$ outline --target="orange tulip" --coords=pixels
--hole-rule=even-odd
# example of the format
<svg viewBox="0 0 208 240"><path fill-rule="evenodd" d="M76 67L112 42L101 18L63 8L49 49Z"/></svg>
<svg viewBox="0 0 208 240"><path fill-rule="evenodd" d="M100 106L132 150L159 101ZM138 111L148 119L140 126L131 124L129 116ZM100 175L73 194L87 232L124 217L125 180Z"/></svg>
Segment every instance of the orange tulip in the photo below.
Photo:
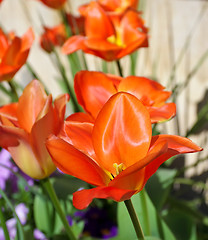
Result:
<svg viewBox="0 0 208 240"><path fill-rule="evenodd" d="M30 29L24 34L22 38L20 38L11 33L7 35L0 29L0 81L1 81L7 80L8 81L12 79L15 74L25 63L27 59L29 52L30 49L34 39L34 34L32 30L33 29Z"/></svg>
<svg viewBox="0 0 208 240"><path fill-rule="evenodd" d="M44 26L44 32L41 36L40 40L40 44L43 49L49 53L51 53L53 50L55 46L62 46L66 39L67 39L65 27L63 24L61 24L52 28L49 28Z"/></svg>
<svg viewBox="0 0 208 240"><path fill-rule="evenodd" d="M172 118L176 113L176 108L175 103L165 103L172 93L168 91L164 91L164 87L160 84L152 80L142 77L130 76L125 78L119 77L112 75L108 75L100 72L80 71L75 76L75 91L79 104L83 107L85 111L89 114L95 119L103 106L112 95L118 92L126 92L130 93L138 98L147 108L150 114L152 124L153 123L160 122Z"/></svg>
<svg viewBox="0 0 208 240"><path fill-rule="evenodd" d="M76 117L71 121L69 120L65 122L62 134L57 136L53 135L47 140L46 145L54 162L64 173L72 175L94 185L96 187L89 190L85 190L77 191L73 196L73 203L76 208L83 209L87 207L94 198L103 198L112 199L116 201L123 201L129 199L132 195L137 193L142 190L147 181L156 171L162 163L171 157L180 154L200 151L203 150L190 140L179 136L169 135L162 135L152 136L152 131L149 113L144 105L134 96L128 93L121 92L112 96L103 107L96 119L94 123L76 121Z"/></svg>
<svg viewBox="0 0 208 240"><path fill-rule="evenodd" d="M59 9L63 7L66 2L66 0L38 0L47 6L54 9Z"/></svg>
<svg viewBox="0 0 208 240"><path fill-rule="evenodd" d="M98 0L98 1L102 6L104 8L108 11L117 12L122 12L126 10L127 8L131 7L136 9L138 4L138 0Z"/></svg>
<svg viewBox="0 0 208 240"><path fill-rule="evenodd" d="M140 1L136 0L98 0L97 2L107 11L110 13L114 14L118 14L122 13L128 8L130 8L137 9L138 3ZM79 9L79 10L83 14L86 9L88 5L86 4L87 5L82 5Z"/></svg>
<svg viewBox="0 0 208 240"><path fill-rule="evenodd" d="M131 53L139 48L148 46L147 35L147 30L144 25L143 21L138 12L131 10L126 11L123 15L115 16L108 15L100 5L96 2L91 2L87 8L85 15L85 30L86 36L78 35L70 37L65 43L62 48L64 54L70 54L78 50L81 50L85 52L99 57L107 61L119 59Z"/></svg>
<svg viewBox="0 0 208 240"><path fill-rule="evenodd" d="M52 95L47 96L43 87L38 80L33 80L24 90L22 95L19 99L18 103L14 103L0 107L0 146L8 150L18 167L25 173L31 177L37 179L42 179L50 175L56 168L51 159L45 146L45 141L49 134L57 134L63 124L66 104L69 98L69 94L64 94L55 100L53 107L52 100Z"/></svg>

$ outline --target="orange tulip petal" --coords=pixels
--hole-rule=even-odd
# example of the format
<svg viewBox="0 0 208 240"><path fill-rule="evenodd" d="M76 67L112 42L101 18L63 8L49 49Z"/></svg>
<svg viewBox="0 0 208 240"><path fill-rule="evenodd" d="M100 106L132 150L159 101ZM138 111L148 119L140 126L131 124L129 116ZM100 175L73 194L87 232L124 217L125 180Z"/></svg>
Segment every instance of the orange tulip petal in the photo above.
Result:
<svg viewBox="0 0 208 240"><path fill-rule="evenodd" d="M0 27L0 58L1 60L5 52L9 45L9 42L7 37L1 29Z"/></svg>
<svg viewBox="0 0 208 240"><path fill-rule="evenodd" d="M158 168L163 162L176 155L180 154L198 152L203 150L202 148L198 146L190 140L190 139L178 136L172 135L158 135L152 137L152 141L150 146L150 150L155 147L155 145L162 141L166 141L167 145L168 143L168 148L166 152L147 165L146 170L146 177L144 178L148 179L156 172Z"/></svg>
<svg viewBox="0 0 208 240"><path fill-rule="evenodd" d="M52 106L52 99L50 96L47 101L43 110L39 116L39 117L33 125L31 131L30 140L31 138L31 144L33 151L36 156L41 167L46 175L49 176L56 168L45 146L45 142L47 137L54 132L55 127L53 107Z"/></svg>
<svg viewBox="0 0 208 240"><path fill-rule="evenodd" d="M112 95L117 92L112 82L108 80L107 76L104 74L100 72L79 71L75 76L75 85L74 85L77 98L79 103L84 109L86 111L92 115L96 119L97 115L102 107L111 96Z"/></svg>
<svg viewBox="0 0 208 240"><path fill-rule="evenodd" d="M0 126L0 136L1 134L0 142L0 146L8 150L10 153L13 159L20 169L25 173L31 177L36 179L40 179L46 177L39 163L39 161L34 154L34 153L30 145L29 137L25 131L19 128L4 126Z"/></svg>
<svg viewBox="0 0 208 240"><path fill-rule="evenodd" d="M81 210L87 207L91 203L94 198L108 199L112 199L119 202L120 201L124 201L131 198L131 196L137 191L128 190L124 189L120 189L112 187L99 187L95 188L87 190L82 190L78 191L73 194L73 204L76 208Z"/></svg>
<svg viewBox="0 0 208 240"><path fill-rule="evenodd" d="M66 54L70 54L78 50L83 50L83 51L87 50L86 45L85 47L85 42L86 38L84 36L76 35L71 37L66 41L62 47L62 53Z"/></svg>
<svg viewBox="0 0 208 240"><path fill-rule="evenodd" d="M30 48L35 38L34 32L33 32L32 28L29 28L27 32L23 35L21 45L21 52L26 51Z"/></svg>
<svg viewBox="0 0 208 240"><path fill-rule="evenodd" d="M118 52L122 49L123 49L122 47L115 44L107 41L108 40L103 39L89 38L91 39L86 39L85 43L86 47L87 47L93 50L100 52L107 51L105 52L109 51L113 51Z"/></svg>
<svg viewBox="0 0 208 240"><path fill-rule="evenodd" d="M63 7L63 6L66 2L66 0L38 0L40 1L46 5L47 6L55 9L59 9L59 8Z"/></svg>
<svg viewBox="0 0 208 240"><path fill-rule="evenodd" d="M5 105L2 107L0 107L0 116L7 118L9 120L14 123L17 123L18 119L17 121L17 108L18 104L17 103L13 103L11 104Z"/></svg>
<svg viewBox="0 0 208 240"><path fill-rule="evenodd" d="M67 136L68 140L66 138L66 141L68 141L77 149L78 149L90 157L94 159L95 159L95 155L92 142L92 133L93 125L92 123L84 122L66 121L65 120L64 129L64 130ZM70 138L70 142L69 140Z"/></svg>
<svg viewBox="0 0 208 240"><path fill-rule="evenodd" d="M39 163L39 161L34 154L33 150L28 142L24 141L18 139L18 146L14 146L8 147L8 151L9 151L13 159L20 169L25 173L31 177L35 179L42 179L48 176L48 174L47 176Z"/></svg>
<svg viewBox="0 0 208 240"><path fill-rule="evenodd" d="M160 84L154 81L144 77L129 76L129 77L124 78L121 82L119 86L118 91L123 91L128 92L134 95L139 99L142 101L143 97L145 96L149 99L150 103L155 101L163 91L164 87ZM146 104L145 101L144 104Z"/></svg>
<svg viewBox="0 0 208 240"><path fill-rule="evenodd" d="M112 96L101 110L95 122L95 125L93 131L93 143L96 155L97 155L99 160L99 164L112 173L115 174L115 170L113 166L114 162L118 164L123 163L125 168L132 165L147 154L150 144L152 131L151 127L151 123L148 111L138 99L132 95L127 93L118 93Z"/></svg>
<svg viewBox="0 0 208 240"><path fill-rule="evenodd" d="M94 185L105 185L110 181L109 178L105 172L90 158L75 148L70 144L62 139L54 136L52 136L46 141L46 145L49 152L53 160L57 167L65 173L74 176Z"/></svg>
<svg viewBox="0 0 208 240"><path fill-rule="evenodd" d="M19 37L15 37L11 44L7 49L1 61L1 64L12 66L15 66L16 64L15 60L17 56L18 55L21 48L21 39Z"/></svg>
<svg viewBox="0 0 208 240"><path fill-rule="evenodd" d="M145 26L144 28L144 23L138 12L133 10L128 10L123 17L120 24L122 29L122 34L123 40L126 45L128 45L138 40L139 40L140 37L145 36L147 39L147 33L146 35L147 30Z"/></svg>
<svg viewBox="0 0 208 240"><path fill-rule="evenodd" d="M93 123L94 121L94 120L89 114L82 112L78 112L73 114L71 114L68 118L67 116L66 121L71 121L82 122L86 122Z"/></svg>
<svg viewBox="0 0 208 240"><path fill-rule="evenodd" d="M147 38L143 33L142 35L138 36L138 40L135 41L130 44L126 45L125 49L124 47L119 53L118 52L117 59L119 59L129 54L130 54L136 50L136 49L144 47L148 47L148 43Z"/></svg>
<svg viewBox="0 0 208 240"><path fill-rule="evenodd" d="M32 127L43 108L45 104L47 97L43 87L38 80L34 80L29 84L28 84L24 90L22 95L19 99L17 114L19 122L20 127L21 127L26 130L24 131L30 132Z"/></svg>
<svg viewBox="0 0 208 240"><path fill-rule="evenodd" d="M170 119L176 115L176 107L175 103L168 103L166 104L161 107L157 108L153 107L149 107L148 109L150 114L152 124L153 123L160 122Z"/></svg>
<svg viewBox="0 0 208 240"><path fill-rule="evenodd" d="M18 146L19 142L18 138L19 139L23 139L21 140L27 141L29 138L26 132L23 130L22 129L11 126L7 126L1 125L1 121L0 123L0 146L6 149L8 149L8 147Z"/></svg>
<svg viewBox="0 0 208 240"><path fill-rule="evenodd" d="M55 99L54 104L54 109L56 118L55 121L55 129L56 127L55 134L57 134L60 130L60 129L62 126L65 116L66 105L69 100L70 97L69 94L62 94L62 95Z"/></svg>
<svg viewBox="0 0 208 240"><path fill-rule="evenodd" d="M86 36L89 38L103 39L107 39L110 36L115 34L115 31L111 21L109 17L106 13L98 3L94 1L95 2L91 2L87 8L87 12L85 22L85 26Z"/></svg>

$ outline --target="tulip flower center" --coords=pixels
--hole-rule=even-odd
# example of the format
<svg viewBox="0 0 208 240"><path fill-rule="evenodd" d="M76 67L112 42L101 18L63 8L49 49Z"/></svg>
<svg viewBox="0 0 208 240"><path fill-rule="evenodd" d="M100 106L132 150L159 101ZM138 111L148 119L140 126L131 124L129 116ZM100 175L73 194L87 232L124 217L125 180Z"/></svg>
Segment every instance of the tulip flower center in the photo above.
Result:
<svg viewBox="0 0 208 240"><path fill-rule="evenodd" d="M114 167L116 171L116 175L117 175L121 174L119 173L122 172L123 168L123 163L119 164L119 165L116 163L114 163L113 166Z"/></svg>
<svg viewBox="0 0 208 240"><path fill-rule="evenodd" d="M123 163L120 164L114 163L113 166L115 168L116 172L116 176L115 176L111 173L110 177L111 179L112 180L123 171Z"/></svg>
<svg viewBox="0 0 208 240"><path fill-rule="evenodd" d="M121 31L117 30L116 33L116 35L111 35L111 36L107 38L107 41L113 44L115 44L120 47L125 47L125 45L122 40Z"/></svg>

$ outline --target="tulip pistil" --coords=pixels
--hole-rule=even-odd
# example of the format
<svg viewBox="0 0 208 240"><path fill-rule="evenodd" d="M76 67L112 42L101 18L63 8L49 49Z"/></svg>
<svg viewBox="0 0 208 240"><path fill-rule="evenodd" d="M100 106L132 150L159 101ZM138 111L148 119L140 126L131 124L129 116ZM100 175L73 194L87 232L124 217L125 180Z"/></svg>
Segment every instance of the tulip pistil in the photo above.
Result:
<svg viewBox="0 0 208 240"><path fill-rule="evenodd" d="M116 175L118 175L122 172L123 168L123 163L119 164L119 165L116 163L114 163L113 166L116 170Z"/></svg>
<svg viewBox="0 0 208 240"><path fill-rule="evenodd" d="M113 166L114 167L116 171L116 175L109 172L107 173L110 177L111 182L117 175L118 175L123 171L123 167L124 167L123 163L120 164L114 163Z"/></svg>

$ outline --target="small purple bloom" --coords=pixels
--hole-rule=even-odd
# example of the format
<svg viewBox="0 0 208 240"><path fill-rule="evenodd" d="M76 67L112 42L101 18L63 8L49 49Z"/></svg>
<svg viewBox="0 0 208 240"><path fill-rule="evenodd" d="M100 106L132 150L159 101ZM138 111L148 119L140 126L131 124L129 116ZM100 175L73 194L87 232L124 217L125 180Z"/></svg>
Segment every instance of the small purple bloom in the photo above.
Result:
<svg viewBox="0 0 208 240"><path fill-rule="evenodd" d="M90 236L104 239L108 239L116 236L118 232L117 231L117 227L115 223L109 218L105 210L93 207L92 208L88 208L87 211L77 212L74 214L76 218L77 217L85 222L84 230L83 231L83 235L90 235Z"/></svg>
<svg viewBox="0 0 208 240"><path fill-rule="evenodd" d="M15 209L17 216L18 216L21 223L21 224L25 225L23 224L26 224L27 219L27 215L29 211L27 207L26 207L24 203L21 203L15 207Z"/></svg>
<svg viewBox="0 0 208 240"><path fill-rule="evenodd" d="M47 240L46 236L39 230L37 229L35 229L33 233L35 239L40 240Z"/></svg>
<svg viewBox="0 0 208 240"><path fill-rule="evenodd" d="M73 221L72 217L68 215L67 217L66 217L69 224L71 227L73 225Z"/></svg>
<svg viewBox="0 0 208 240"><path fill-rule="evenodd" d="M25 204L21 203L15 207L15 211L20 221L23 225L25 224L27 220L26 220L28 212L28 210ZM8 220L7 219L6 224L9 234L11 240L15 239L16 233L16 219L14 218L12 218ZM4 233L2 228L0 228L0 240L5 240Z"/></svg>
<svg viewBox="0 0 208 240"><path fill-rule="evenodd" d="M8 151L7 151L4 149L2 149L0 153L0 188L3 190L5 190L6 186L6 182L9 177L10 177L11 173L12 173L10 169L14 168L13 167L13 165L11 161L10 160L11 156Z"/></svg>

